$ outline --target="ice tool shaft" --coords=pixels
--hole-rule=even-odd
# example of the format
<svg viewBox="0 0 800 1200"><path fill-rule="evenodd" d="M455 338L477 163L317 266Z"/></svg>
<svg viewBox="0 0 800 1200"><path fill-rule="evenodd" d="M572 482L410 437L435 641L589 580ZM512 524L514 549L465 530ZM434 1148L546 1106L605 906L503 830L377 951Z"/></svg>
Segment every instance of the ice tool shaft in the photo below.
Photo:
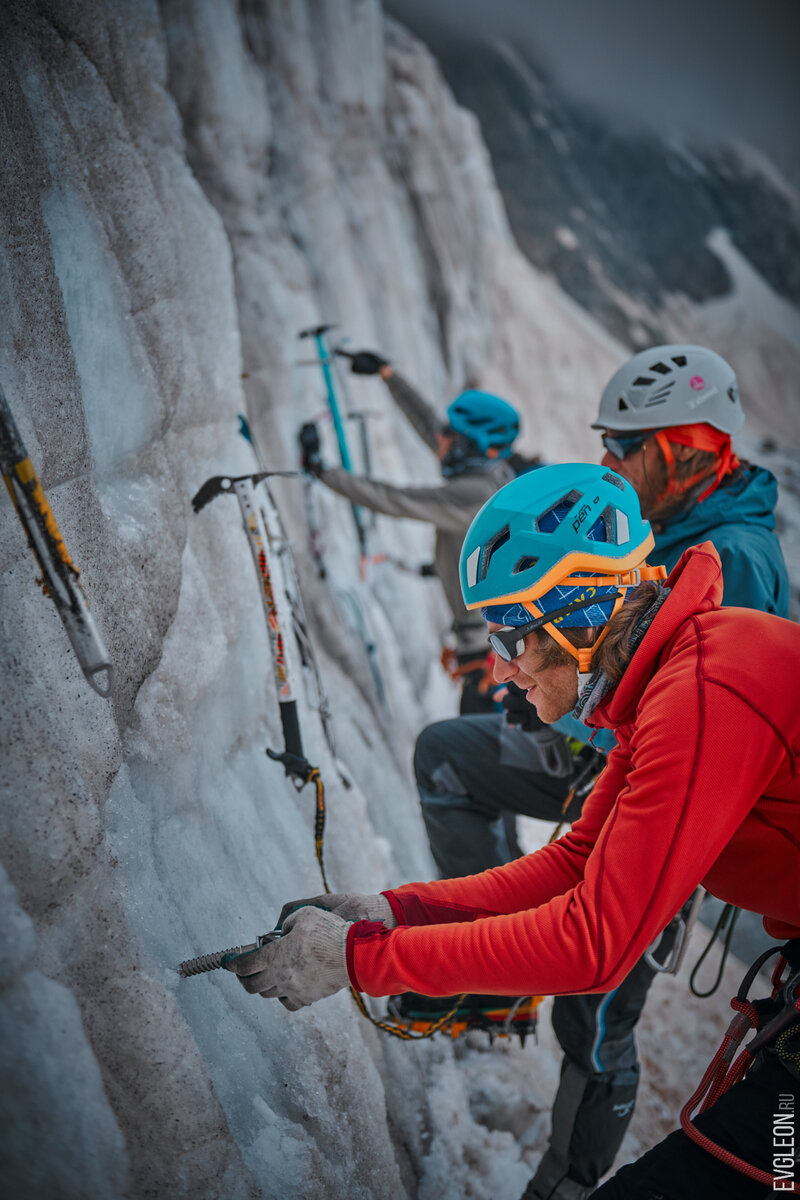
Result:
<svg viewBox="0 0 800 1200"><path fill-rule="evenodd" d="M225 959L229 956L234 956L255 950L282 935L280 930L274 930L267 934L260 935L254 943L240 945L216 952L185 960L178 965L177 971L180 976L186 978L221 968Z"/></svg>
<svg viewBox="0 0 800 1200"><path fill-rule="evenodd" d="M69 553L20 434L4 392L0 385L0 469L19 518L42 573L41 583L44 591L53 600L87 681L98 694L104 697L111 696L113 667L101 633L90 610L88 600L79 579L80 574Z"/></svg>

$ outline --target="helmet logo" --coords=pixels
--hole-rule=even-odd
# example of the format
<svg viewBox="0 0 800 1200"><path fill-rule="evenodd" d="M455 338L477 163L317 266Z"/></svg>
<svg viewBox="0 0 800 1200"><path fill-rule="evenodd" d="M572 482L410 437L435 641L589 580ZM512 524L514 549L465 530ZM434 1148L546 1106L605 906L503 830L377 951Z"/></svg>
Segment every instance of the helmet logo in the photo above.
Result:
<svg viewBox="0 0 800 1200"><path fill-rule="evenodd" d="M693 376L690 380L690 387L695 391L699 391L703 390L705 386L705 382L703 378L699 376Z"/></svg>
<svg viewBox="0 0 800 1200"><path fill-rule="evenodd" d="M599 496L594 498L592 504L584 503L578 511L572 522L573 530L577 532L581 525L592 510L592 507L599 503Z"/></svg>

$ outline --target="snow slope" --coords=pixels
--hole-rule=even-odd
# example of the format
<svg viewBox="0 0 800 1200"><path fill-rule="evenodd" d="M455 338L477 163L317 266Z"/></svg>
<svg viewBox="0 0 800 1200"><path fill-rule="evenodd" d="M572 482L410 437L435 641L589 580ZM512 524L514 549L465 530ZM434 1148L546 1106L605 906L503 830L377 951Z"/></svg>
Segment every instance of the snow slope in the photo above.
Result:
<svg viewBox="0 0 800 1200"><path fill-rule="evenodd" d="M320 891L312 841L313 805L263 753L281 739L263 615L234 500L224 496L194 517L189 499L209 475L252 471L253 453L237 433L237 413L247 410L270 466L293 467L297 426L323 409L320 378L297 331L325 318L356 342L385 350L442 408L468 377L500 390L523 409L526 450L594 457L598 447L588 429L598 390L625 352L516 251L475 120L455 105L428 53L369 0L234 5L228 0L87 0L71 8L19 0L0 14L3 162L0 377L117 667L114 702L103 701L85 684L52 604L35 586L36 569L7 495L0 497L2 816L0 1118L4 1195L27 1197L482 1197L515 1200L541 1151L558 1063L552 1047L491 1050L439 1042L410 1047L376 1033L343 993L297 1015L247 996L227 973L181 981L173 969L182 958L249 940L272 925L283 900ZM345 788L309 702L300 696L305 747L328 785L327 869L333 889L367 891L433 873L409 767L415 734L426 721L455 710L455 694L436 664L445 613L435 585L383 565L360 579L350 513L333 495L317 495L330 573L321 581L311 562L299 481L276 488L295 548L311 628L332 706L338 756L353 785ZM375 473L393 479L434 480L437 466L395 414L380 384L352 381L348 403L373 410ZM379 522L374 544L419 562L429 553L430 532L407 523ZM377 648L387 704L377 698L352 600L354 594ZM669 1126L682 1087L669 1086L659 1120Z"/></svg>

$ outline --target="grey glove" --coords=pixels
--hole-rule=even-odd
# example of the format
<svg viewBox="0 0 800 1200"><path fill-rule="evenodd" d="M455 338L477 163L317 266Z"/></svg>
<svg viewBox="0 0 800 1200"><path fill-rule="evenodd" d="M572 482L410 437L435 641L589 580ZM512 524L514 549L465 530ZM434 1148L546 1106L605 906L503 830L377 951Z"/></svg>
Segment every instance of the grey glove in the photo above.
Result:
<svg viewBox="0 0 800 1200"><path fill-rule="evenodd" d="M269 998L278 998L288 1010L293 1011L333 994L350 984L346 961L346 941L350 923L333 914L314 907L305 907L287 917L281 935L255 950L233 956L222 965L235 974L247 992Z"/></svg>
<svg viewBox="0 0 800 1200"><path fill-rule="evenodd" d="M383 922L389 929L397 927L397 922L389 902L384 895L344 894L336 894L330 893L290 902L284 905L279 916L277 927L281 927L288 916L306 905L329 911L346 921L368 920Z"/></svg>

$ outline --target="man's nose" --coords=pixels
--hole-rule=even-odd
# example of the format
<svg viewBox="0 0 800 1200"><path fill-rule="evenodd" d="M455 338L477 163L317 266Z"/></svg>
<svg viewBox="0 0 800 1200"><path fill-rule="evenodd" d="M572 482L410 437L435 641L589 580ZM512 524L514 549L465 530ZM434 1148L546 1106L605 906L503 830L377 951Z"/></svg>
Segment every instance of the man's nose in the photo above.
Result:
<svg viewBox="0 0 800 1200"><path fill-rule="evenodd" d="M514 661L507 662L495 652L493 668L494 679L499 684L506 683L518 673L518 669Z"/></svg>

